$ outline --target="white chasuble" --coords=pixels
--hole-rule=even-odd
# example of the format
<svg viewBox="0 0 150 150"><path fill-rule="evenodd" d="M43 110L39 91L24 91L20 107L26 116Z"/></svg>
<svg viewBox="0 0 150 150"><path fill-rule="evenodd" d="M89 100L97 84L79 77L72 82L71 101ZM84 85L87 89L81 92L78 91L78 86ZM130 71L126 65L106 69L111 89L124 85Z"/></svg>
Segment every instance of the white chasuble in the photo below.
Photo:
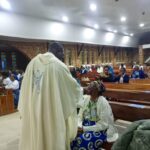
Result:
<svg viewBox="0 0 150 150"><path fill-rule="evenodd" d="M77 131L77 115L76 110L78 101L82 98L82 93L81 95L80 87L76 81L71 75L65 64L59 60L51 53L44 54L40 54L34 58L32 60L29 64L26 70L22 83L19 104L18 110L20 111L22 123L20 145L20 150L70 150L70 142L75 138Z"/></svg>

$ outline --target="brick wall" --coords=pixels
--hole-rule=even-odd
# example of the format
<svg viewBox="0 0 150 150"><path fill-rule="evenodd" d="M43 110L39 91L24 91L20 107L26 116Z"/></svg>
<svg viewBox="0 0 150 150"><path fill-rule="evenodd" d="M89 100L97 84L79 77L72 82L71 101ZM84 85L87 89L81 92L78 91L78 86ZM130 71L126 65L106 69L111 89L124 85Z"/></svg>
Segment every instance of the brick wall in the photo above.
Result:
<svg viewBox="0 0 150 150"><path fill-rule="evenodd" d="M82 51L79 51L81 47L82 43L77 46L77 44L66 44L66 43L62 45L64 45L65 53L65 62L67 65L80 66L82 65L82 62L84 62L84 64L94 64L107 63L111 63L114 65L116 65L122 63L128 64L132 64L133 61L139 62L139 56L138 58L139 53L138 49L120 48L117 49L117 51L114 47L106 46L99 46L99 52L98 50L98 46L96 45L90 45L86 44L82 49ZM47 42L33 42L7 41L0 41L0 44L4 44L15 47L17 49L30 59L31 59L39 53L45 53L47 50Z"/></svg>
<svg viewBox="0 0 150 150"><path fill-rule="evenodd" d="M17 41L19 42L13 41L0 41L0 44L5 44L9 46L11 46L15 48L19 51L21 52L30 59L31 59L39 53L43 53L47 51L47 43L45 42L21 42Z"/></svg>

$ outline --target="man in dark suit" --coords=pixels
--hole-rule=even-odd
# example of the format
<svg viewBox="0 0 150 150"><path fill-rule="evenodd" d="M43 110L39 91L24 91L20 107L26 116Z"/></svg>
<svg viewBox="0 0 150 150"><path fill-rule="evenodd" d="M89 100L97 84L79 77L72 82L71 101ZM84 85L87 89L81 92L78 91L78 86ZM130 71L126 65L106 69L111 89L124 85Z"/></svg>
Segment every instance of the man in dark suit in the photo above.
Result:
<svg viewBox="0 0 150 150"><path fill-rule="evenodd" d="M115 79L116 82L123 83L129 83L129 77L126 73L126 69L125 68L121 68L120 72L120 76L119 74Z"/></svg>

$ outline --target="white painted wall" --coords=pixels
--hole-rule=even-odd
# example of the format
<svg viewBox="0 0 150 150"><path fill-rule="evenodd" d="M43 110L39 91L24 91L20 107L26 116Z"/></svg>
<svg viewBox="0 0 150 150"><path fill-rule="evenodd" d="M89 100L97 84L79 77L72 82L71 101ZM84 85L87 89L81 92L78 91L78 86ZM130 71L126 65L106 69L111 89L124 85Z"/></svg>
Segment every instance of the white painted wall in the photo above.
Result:
<svg viewBox="0 0 150 150"><path fill-rule="evenodd" d="M141 48L145 49L150 48L150 44L146 44L141 46L143 47Z"/></svg>
<svg viewBox="0 0 150 150"><path fill-rule="evenodd" d="M98 30L88 28L80 26L69 24L63 23L47 20L36 18L15 14L8 13L4 12L0 12L0 36L4 36L22 38L30 39L47 40L55 40L69 42L76 42L87 43L103 45L123 46L126 47L137 47L137 39L134 37L125 36L113 33L110 33Z"/></svg>

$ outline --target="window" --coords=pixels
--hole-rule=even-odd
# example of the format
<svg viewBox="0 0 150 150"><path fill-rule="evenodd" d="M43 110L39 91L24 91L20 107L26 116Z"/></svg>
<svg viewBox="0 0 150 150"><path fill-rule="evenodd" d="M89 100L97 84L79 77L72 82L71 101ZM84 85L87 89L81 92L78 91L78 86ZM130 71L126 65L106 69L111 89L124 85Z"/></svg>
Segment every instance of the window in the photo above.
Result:
<svg viewBox="0 0 150 150"><path fill-rule="evenodd" d="M17 68L16 55L15 53L12 53L11 58L12 56L12 68L13 70Z"/></svg>
<svg viewBox="0 0 150 150"><path fill-rule="evenodd" d="M3 52L1 52L1 68L2 70L6 70L7 69L7 65L6 54Z"/></svg>

